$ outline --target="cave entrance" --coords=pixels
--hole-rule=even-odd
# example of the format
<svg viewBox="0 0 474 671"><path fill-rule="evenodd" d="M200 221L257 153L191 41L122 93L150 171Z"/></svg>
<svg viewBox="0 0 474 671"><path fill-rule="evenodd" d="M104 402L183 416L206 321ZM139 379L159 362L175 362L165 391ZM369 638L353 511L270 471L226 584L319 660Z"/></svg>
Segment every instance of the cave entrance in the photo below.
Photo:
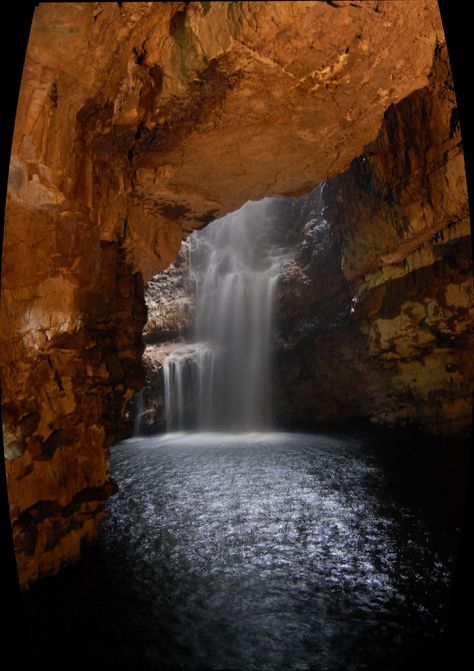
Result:
<svg viewBox="0 0 474 671"><path fill-rule="evenodd" d="M324 218L323 187L321 183L306 198L267 198L257 202L248 202L239 210L209 224L205 229L193 233L183 244L173 264L149 282L145 291L149 319L144 329L146 385L136 398L133 411L135 434L187 430L254 431L270 430L282 423L276 411L276 390L282 352L291 336L281 308L291 303L296 283L311 275L316 278L317 253L307 260L301 250L316 240L318 248L328 254L327 222Z"/></svg>
<svg viewBox="0 0 474 671"><path fill-rule="evenodd" d="M391 425L410 424L453 433L469 430L472 405L472 273L462 147L444 40L434 3L325 3L286 3L234 3L186 3L183 9L167 3L112 3L99 6L39 8L13 145L8 261L7 366L12 522L24 582L54 571L79 555L81 541L94 538L104 512L98 554L45 593L63 608L38 608L32 633L46 651L43 666L50 668L51 651L62 645L59 665L74 648L80 668L95 666L98 659L113 668L289 668L382 668L399 671L419 656L426 665L436 656L450 598L466 462L455 446L370 427L322 426L322 421L364 418ZM164 403L150 420L145 389L138 431L160 432L111 445L111 474L120 486L112 500L105 447L121 434L122 409L138 385L137 307L141 307L141 273L170 257L171 239L248 198L273 193L300 193L327 175L328 213L306 218L306 201L278 200L270 209L289 210L281 240L273 241L273 253L244 257L249 283L239 282L229 267L237 258L214 246L220 310L199 327L200 308L188 326L157 330L147 345L171 346L155 370ZM200 287L214 266L208 255L201 259ZM87 646L77 649L77 632L88 628ZM35 263L24 262L25 253L41 247Z"/></svg>
<svg viewBox="0 0 474 671"><path fill-rule="evenodd" d="M462 510L465 452L457 445L426 438L421 446L417 435L358 423L341 425L341 418L367 418L375 394L381 404L384 374L372 369L367 337L361 338L359 319L368 311L341 269L344 239L326 202L326 182L305 197L268 199L247 205L188 238L171 267L150 282L145 292L150 314L145 330L147 383L136 404L136 435L111 449L111 470L119 485L119 493L109 501L100 541L106 557L114 554L113 585L120 584L119 601L124 603L140 590L155 619L144 627L154 641L147 651L156 664L164 659L184 669L197 659L206 668L282 668L290 657L295 667L386 668L397 671L420 654L424 661L433 660L441 639L440 623L446 619L457 544L455 520ZM319 423L309 432L300 432L310 414ZM167 633L157 641L150 630L158 623ZM354 667L353 642L371 641L360 649ZM442 489L443 510L431 507ZM360 159L357 168L367 175L364 157ZM131 638L143 635L141 620ZM337 426L322 423L337 417ZM424 478L428 462L432 478Z"/></svg>

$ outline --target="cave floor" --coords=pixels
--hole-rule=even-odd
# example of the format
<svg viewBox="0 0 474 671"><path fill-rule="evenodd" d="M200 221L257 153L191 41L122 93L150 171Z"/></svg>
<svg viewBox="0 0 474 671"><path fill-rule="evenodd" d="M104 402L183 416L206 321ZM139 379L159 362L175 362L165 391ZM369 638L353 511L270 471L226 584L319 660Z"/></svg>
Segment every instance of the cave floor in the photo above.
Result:
<svg viewBox="0 0 474 671"><path fill-rule="evenodd" d="M34 585L24 597L34 669L79 668L161 670L316 669L320 671L404 671L408 668L435 668L443 648L443 632L448 621L467 480L467 443L357 425L325 428L312 433L224 434L175 434L129 439L111 448L111 469L120 491L108 501L100 540L78 564Z"/></svg>

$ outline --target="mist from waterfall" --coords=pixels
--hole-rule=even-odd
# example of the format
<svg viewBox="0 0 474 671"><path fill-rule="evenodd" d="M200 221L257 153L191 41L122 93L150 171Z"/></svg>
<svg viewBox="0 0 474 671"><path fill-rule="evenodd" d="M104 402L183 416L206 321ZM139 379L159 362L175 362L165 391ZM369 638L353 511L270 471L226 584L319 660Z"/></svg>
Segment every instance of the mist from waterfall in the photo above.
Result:
<svg viewBox="0 0 474 671"><path fill-rule="evenodd" d="M258 431L272 428L272 336L275 314L275 294L283 251L272 242L271 225L271 198L258 202L249 202L239 210L211 223L202 231L194 235L189 248L189 275L190 289L195 291L196 303L192 343L178 347L164 360L163 371L167 430L207 430Z"/></svg>

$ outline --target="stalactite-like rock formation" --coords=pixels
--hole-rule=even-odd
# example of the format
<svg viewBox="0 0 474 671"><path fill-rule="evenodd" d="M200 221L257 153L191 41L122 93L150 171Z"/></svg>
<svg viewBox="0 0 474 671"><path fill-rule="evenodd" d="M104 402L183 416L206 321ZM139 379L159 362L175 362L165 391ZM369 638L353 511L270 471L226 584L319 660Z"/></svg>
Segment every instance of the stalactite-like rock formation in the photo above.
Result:
<svg viewBox="0 0 474 671"><path fill-rule="evenodd" d="M411 2L187 3L41 3L36 10L24 72L13 145L4 239L1 318L3 424L11 515L21 583L55 571L78 556L82 541L95 537L103 500L114 489L107 477L107 445L126 432L125 405L144 380L140 366L141 330L145 320L142 283L169 264L187 233L247 201L268 195L304 193L325 177L339 175L378 135L386 109L428 85L436 49L444 40L437 8L432 0ZM395 234L390 238L392 246L368 258L361 241L366 223L356 218L346 230L344 253L346 276L371 285L364 293L377 296L376 273L387 272L384 254L399 263L397 244L408 254L444 227L439 220L417 236L416 245ZM376 348L392 338L379 322L371 340ZM404 211L417 230L423 228L418 207ZM456 275L446 290L466 302ZM368 309L359 315L368 330L373 317ZM392 179L389 165L381 167L383 179ZM446 198L441 205L451 211L455 203ZM438 188L444 193L452 189L441 181ZM374 153L369 162L375 168L378 159Z"/></svg>

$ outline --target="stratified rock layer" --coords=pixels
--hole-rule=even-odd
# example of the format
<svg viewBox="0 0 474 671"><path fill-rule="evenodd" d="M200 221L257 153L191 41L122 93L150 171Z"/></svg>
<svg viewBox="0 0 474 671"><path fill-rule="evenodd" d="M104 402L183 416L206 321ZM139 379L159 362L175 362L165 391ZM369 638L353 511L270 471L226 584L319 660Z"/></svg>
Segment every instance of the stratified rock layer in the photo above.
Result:
<svg viewBox="0 0 474 671"><path fill-rule="evenodd" d="M114 487L107 479L107 445L128 431L124 407L143 381L140 334L144 321L143 282L169 264L187 233L247 201L269 195L303 193L324 178L341 173L377 136L387 107L427 85L436 45L444 42L437 6L431 0L411 2L145 3L41 3L35 13L25 67L13 143L3 254L1 322L3 422L11 514L21 583L26 584L40 575L52 573L77 556L82 542L95 536L103 500ZM354 278L384 270L386 264L363 260L357 239L364 235L359 224L348 239L343 255Z"/></svg>
<svg viewBox="0 0 474 671"><path fill-rule="evenodd" d="M327 182L324 191L326 228L309 229L296 265L283 279L282 304L284 324L281 379L280 414L292 423L365 415L378 423L415 425L433 433L468 433L472 421L474 320L470 226L461 140L446 50L438 48L428 86L388 109L380 134L344 174Z"/></svg>

